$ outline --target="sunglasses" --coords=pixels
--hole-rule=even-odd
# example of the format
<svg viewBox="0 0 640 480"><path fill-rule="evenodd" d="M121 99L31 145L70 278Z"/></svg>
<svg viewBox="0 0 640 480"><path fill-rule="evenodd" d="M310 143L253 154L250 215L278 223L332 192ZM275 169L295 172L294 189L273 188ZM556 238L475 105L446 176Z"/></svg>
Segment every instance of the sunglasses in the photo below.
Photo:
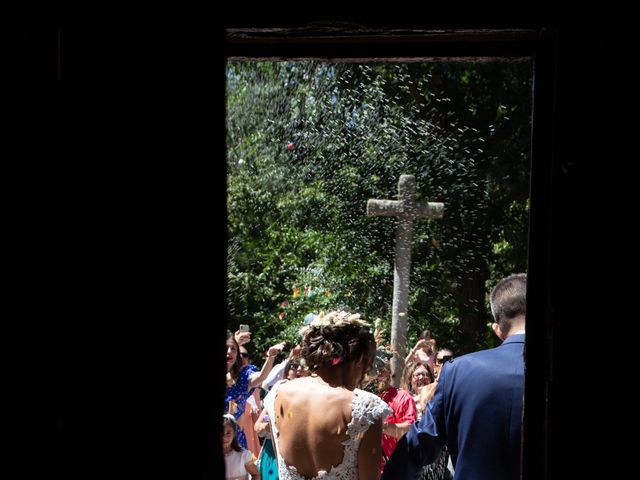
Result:
<svg viewBox="0 0 640 480"><path fill-rule="evenodd" d="M442 358L438 358L436 359L437 363L444 363L451 359L453 357L451 356L443 356Z"/></svg>
<svg viewBox="0 0 640 480"><path fill-rule="evenodd" d="M249 358L249 354L247 353L240 353L241 357L244 358Z"/></svg>

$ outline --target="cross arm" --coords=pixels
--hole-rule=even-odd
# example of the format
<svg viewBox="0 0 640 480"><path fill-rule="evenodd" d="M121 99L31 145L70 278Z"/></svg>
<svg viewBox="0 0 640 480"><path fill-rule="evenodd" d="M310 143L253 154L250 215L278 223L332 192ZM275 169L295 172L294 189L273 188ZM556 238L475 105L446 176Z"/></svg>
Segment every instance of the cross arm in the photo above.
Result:
<svg viewBox="0 0 640 480"><path fill-rule="evenodd" d="M416 217L427 218L442 218L444 211L444 203L438 202L418 202L416 205Z"/></svg>
<svg viewBox="0 0 640 480"><path fill-rule="evenodd" d="M369 216L397 216L403 211L401 202L396 200L389 200L369 199L367 202L366 214Z"/></svg>

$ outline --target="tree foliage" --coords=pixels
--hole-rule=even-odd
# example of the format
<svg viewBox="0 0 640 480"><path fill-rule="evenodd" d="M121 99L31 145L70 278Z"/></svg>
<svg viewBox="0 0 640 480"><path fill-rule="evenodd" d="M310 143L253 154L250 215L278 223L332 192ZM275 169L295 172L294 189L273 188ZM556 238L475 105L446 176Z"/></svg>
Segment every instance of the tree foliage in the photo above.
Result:
<svg viewBox="0 0 640 480"><path fill-rule="evenodd" d="M416 175L418 198L446 203L444 220L419 220L414 223L409 319L409 341L425 328L432 329L441 344L459 353L494 345L486 327L490 320L486 296L495 280L514 271L526 271L531 85L531 63L414 63L331 64L316 62L230 62L227 66L227 155L228 177L228 302L232 329L239 323L251 323L258 352L280 339L294 341L305 314L344 305L359 311L370 320L377 318L390 331L396 219L365 216L368 198L396 198L400 174Z"/></svg>

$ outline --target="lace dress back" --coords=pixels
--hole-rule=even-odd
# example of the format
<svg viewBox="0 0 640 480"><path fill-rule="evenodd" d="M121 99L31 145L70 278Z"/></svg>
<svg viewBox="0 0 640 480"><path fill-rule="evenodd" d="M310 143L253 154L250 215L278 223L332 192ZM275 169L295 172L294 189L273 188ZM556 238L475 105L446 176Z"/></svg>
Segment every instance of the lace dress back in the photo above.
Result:
<svg viewBox="0 0 640 480"><path fill-rule="evenodd" d="M347 426L346 434L348 438L342 444L344 448L344 454L342 462L333 466L327 471L321 470L310 480L353 480L358 478L357 455L361 439L370 426L378 420L393 413L387 404L374 394L355 388L351 404L352 410L352 417ZM274 406L278 388L283 382L275 385L263 401L271 419L271 426L273 437L277 447L280 434L274 420L276 418ZM308 480L307 477L300 475L295 467L286 464L280 454L279 448L277 448L277 457L280 480Z"/></svg>

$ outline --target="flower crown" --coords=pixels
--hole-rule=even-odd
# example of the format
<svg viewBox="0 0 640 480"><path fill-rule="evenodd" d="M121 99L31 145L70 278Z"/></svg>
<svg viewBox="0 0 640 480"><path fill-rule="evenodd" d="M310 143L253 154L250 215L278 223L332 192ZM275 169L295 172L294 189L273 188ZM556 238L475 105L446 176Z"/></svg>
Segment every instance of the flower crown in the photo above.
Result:
<svg viewBox="0 0 640 480"><path fill-rule="evenodd" d="M341 310L332 310L334 311L321 312L317 315L314 315L310 323L301 329L300 332L303 335L313 328L332 326L337 327L350 325L359 326L363 328L370 328L371 324L362 319L360 314Z"/></svg>

